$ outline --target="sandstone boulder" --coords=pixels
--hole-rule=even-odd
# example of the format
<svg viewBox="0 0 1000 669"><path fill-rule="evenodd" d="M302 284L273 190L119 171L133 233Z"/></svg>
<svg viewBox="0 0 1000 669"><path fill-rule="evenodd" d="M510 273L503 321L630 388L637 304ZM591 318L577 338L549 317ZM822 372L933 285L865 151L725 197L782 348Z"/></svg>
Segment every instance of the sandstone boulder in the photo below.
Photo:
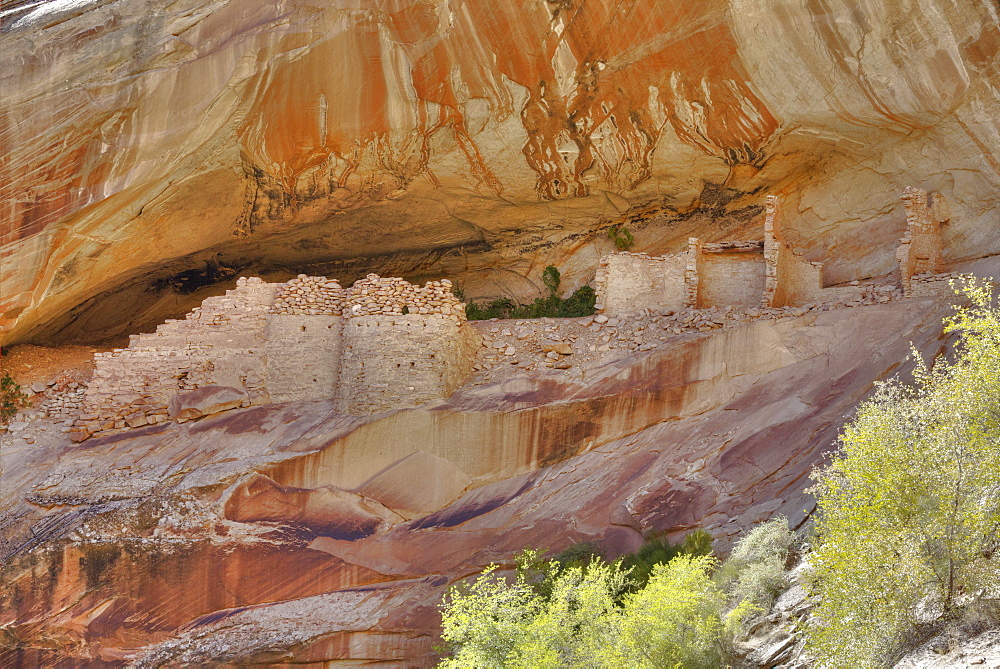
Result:
<svg viewBox="0 0 1000 669"><path fill-rule="evenodd" d="M240 407L243 402L250 399L245 391L233 387L209 385L192 391L178 394L171 401L168 408L168 415L179 422L183 422Z"/></svg>
<svg viewBox="0 0 1000 669"><path fill-rule="evenodd" d="M548 341L542 343L542 351L546 353L554 352L560 355L568 355L572 354L572 348L570 344L565 342L556 342Z"/></svg>

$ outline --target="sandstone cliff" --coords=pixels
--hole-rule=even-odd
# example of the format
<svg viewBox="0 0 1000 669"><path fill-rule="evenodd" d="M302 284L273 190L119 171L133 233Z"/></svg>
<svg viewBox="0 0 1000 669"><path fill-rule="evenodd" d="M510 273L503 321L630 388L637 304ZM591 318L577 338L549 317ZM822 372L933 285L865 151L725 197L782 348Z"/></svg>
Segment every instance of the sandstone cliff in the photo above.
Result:
<svg viewBox="0 0 1000 669"><path fill-rule="evenodd" d="M610 225L625 224L636 235L638 251L676 252L692 232L709 241L756 229L765 193L783 195L789 238L809 260L826 262L833 284L893 270L892 247L905 226L896 198L905 184L943 193L955 209L945 237L950 261L1000 252L993 212L1000 175L997 53L1000 45L996 4L990 1L902 0L872 4L846 0L711 0L700 2L589 0L369 0L341 1L183 0L167 4L133 0L12 0L0 9L0 89L0 341L88 341L145 329L231 286L237 271L281 279L301 271L351 280L371 270L416 279L449 276L475 296L537 294L540 268L557 263L571 286L590 280Z"/></svg>
<svg viewBox="0 0 1000 669"><path fill-rule="evenodd" d="M3 476L0 491L0 575L0 660L15 666L39 666L66 659L95 666L147 666L295 661L388 662L395 666L432 665L439 619L435 608L447 586L495 561L507 564L523 546L560 550L573 541L595 541L612 557L639 546L643 533L706 527L723 547L743 530L777 512L800 524L814 506L805 492L809 473L871 382L899 371L911 341L927 355L940 352L941 299L910 299L854 308L816 309L704 332L671 335L653 347L622 342L602 355L571 354L575 368L484 372L439 404L361 417L333 413L331 401L315 400L252 407L180 424L163 423L72 444L56 422L34 421L1 438ZM563 338L598 336L571 319L557 324ZM500 324L480 324L487 338L504 339ZM635 319L644 332L655 330L658 319ZM479 359L489 361L493 346L486 345Z"/></svg>

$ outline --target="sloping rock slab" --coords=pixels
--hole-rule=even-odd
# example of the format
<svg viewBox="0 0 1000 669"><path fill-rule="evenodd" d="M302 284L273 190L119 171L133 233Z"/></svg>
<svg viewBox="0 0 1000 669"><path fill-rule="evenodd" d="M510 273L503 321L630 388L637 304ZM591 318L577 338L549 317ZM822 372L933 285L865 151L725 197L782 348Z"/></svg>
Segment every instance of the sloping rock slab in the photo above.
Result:
<svg viewBox="0 0 1000 669"><path fill-rule="evenodd" d="M357 493L376 500L401 514L410 518L439 510L457 498L473 480L452 462L436 455L421 450L410 455L376 475L357 489Z"/></svg>
<svg viewBox="0 0 1000 669"><path fill-rule="evenodd" d="M168 408L168 415L180 422L191 420L240 407L249 398L246 392L240 389L224 386L208 385L189 392L179 394L172 399Z"/></svg>

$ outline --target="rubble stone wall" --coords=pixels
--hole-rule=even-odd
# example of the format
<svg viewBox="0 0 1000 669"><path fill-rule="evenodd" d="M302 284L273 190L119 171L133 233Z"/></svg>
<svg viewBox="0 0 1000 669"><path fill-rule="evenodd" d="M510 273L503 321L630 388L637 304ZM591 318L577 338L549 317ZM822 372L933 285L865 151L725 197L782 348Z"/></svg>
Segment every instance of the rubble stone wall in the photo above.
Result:
<svg viewBox="0 0 1000 669"><path fill-rule="evenodd" d="M284 284L268 284L257 278L240 278L236 289L206 300L183 319L167 321L156 332L132 336L129 347L95 355L94 376L82 399L72 437L79 441L95 433L168 421L168 406L177 395L208 386L226 386L247 394L243 405L332 397L349 413L364 413L402 406L412 406L448 396L472 372L479 336L465 325L464 305L451 293L451 283L446 280L415 286L402 279L369 275L347 290L331 279L302 275Z"/></svg>
<svg viewBox="0 0 1000 669"><path fill-rule="evenodd" d="M368 414L395 408L418 406L434 400L449 397L471 372L480 343L478 334L458 319L447 315L379 315L356 316L347 319L344 328L344 353L341 374L342 396L338 405L339 412L351 414Z"/></svg>
<svg viewBox="0 0 1000 669"><path fill-rule="evenodd" d="M602 257L595 281L598 300L605 312L617 314L624 314L636 312L643 308L662 309L681 309L686 302L685 275L687 253L661 257L622 252Z"/></svg>

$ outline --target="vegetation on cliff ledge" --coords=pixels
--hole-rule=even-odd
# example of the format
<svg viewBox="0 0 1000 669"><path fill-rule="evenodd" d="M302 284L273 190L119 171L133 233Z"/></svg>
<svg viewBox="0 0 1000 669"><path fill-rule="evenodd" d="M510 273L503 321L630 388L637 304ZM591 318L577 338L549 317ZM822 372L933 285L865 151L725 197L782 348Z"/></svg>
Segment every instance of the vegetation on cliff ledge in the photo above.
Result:
<svg viewBox="0 0 1000 669"><path fill-rule="evenodd" d="M21 391L21 386L17 384L8 372L4 372L0 377L0 425L6 424L16 415L19 408L30 406L28 400L28 396Z"/></svg>
<svg viewBox="0 0 1000 669"><path fill-rule="evenodd" d="M596 293L592 287L585 285L577 289L567 298L559 297L559 288L561 281L560 273L556 267L548 265L543 272L542 279L548 290L549 294L545 297L536 298L531 304L520 305L509 298L500 298L483 304L467 301L466 315L469 320L487 320L492 318L505 319L524 319L550 317L561 318L571 318L588 316L594 313L596 301ZM466 301L461 291L456 291L457 298Z"/></svg>

